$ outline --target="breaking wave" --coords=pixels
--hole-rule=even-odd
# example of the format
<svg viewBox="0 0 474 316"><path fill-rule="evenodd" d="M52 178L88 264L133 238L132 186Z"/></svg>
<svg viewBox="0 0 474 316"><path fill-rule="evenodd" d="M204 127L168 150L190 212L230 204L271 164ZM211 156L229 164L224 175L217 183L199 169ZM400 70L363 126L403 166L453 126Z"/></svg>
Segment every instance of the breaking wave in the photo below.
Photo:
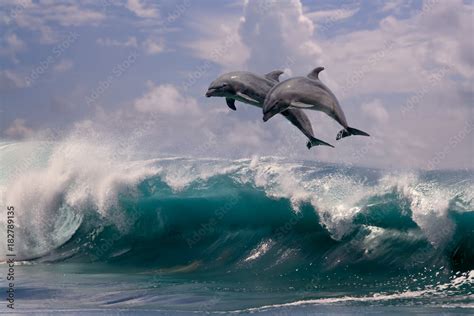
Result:
<svg viewBox="0 0 474 316"><path fill-rule="evenodd" d="M450 284L460 276L464 277L463 296L472 295L472 271L474 267L474 216L473 201L474 183L472 171L431 171L398 173L381 170L315 162L293 161L272 157L233 160L169 157L141 160L126 159L109 148L84 141L57 143L38 142L0 143L0 196L4 205L14 205L16 212L17 258L29 263L84 262L116 264L125 267L138 267L163 274L174 273L218 274L224 277L262 279L308 289L323 289L327 286L344 288L377 282L387 287L396 282L397 294L440 290L443 284ZM0 248L3 259L7 249Z"/></svg>

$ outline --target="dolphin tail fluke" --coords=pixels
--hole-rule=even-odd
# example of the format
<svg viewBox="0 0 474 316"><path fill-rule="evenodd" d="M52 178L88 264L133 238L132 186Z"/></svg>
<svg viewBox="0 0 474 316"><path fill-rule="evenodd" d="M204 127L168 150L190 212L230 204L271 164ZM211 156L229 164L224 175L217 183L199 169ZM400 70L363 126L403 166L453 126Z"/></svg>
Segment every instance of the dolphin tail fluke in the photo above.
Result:
<svg viewBox="0 0 474 316"><path fill-rule="evenodd" d="M342 130L338 132L336 139L337 140L352 135L370 136L369 134L365 132L354 128L348 127L347 128Z"/></svg>
<svg viewBox="0 0 474 316"><path fill-rule="evenodd" d="M310 149L312 148L310 147L322 145L328 146L334 148L334 146L328 143L316 138L312 137L308 140L307 144L307 148Z"/></svg>

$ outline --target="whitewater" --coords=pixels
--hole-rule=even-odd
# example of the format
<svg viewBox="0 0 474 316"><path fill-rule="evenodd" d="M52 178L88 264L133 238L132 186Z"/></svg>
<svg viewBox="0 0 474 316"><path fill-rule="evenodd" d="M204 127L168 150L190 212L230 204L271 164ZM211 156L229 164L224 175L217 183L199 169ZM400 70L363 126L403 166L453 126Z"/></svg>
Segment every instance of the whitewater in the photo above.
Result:
<svg viewBox="0 0 474 316"><path fill-rule="evenodd" d="M130 308L175 314L206 310L211 313L266 313L283 312L306 314L318 305L321 312L346 313L358 308L365 313L369 305L383 306L388 313L411 312L421 305L434 311L470 313L474 307L474 172L470 170L392 171L321 162L257 156L244 159L193 158L158 155L143 157L121 154L123 150L83 139L55 142L0 142L0 196L2 207L14 205L16 212L16 253L18 280L22 281L17 297L23 311L41 310L91 313L112 310L126 311ZM1 269L6 269L6 243L0 243ZM2 212L0 233L6 235L6 212Z"/></svg>

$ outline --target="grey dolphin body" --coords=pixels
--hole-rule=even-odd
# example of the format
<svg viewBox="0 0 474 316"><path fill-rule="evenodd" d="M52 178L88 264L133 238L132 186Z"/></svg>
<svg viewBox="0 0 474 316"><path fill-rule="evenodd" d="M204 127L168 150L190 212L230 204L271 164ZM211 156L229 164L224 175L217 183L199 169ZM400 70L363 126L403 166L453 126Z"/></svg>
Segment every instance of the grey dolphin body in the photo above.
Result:
<svg viewBox="0 0 474 316"><path fill-rule="evenodd" d="M334 119L345 128L337 134L336 140L352 135L358 135L369 136L369 134L354 128L348 126L344 113L337 99L330 89L323 83L319 79L318 74L325 68L319 67L313 70L307 77L299 77L291 78L275 85L268 93L264 102L263 111L263 120L266 121L276 114L292 108L299 109L304 109L322 111Z"/></svg>
<svg viewBox="0 0 474 316"><path fill-rule="evenodd" d="M235 102L236 100L262 108L266 95L274 85L278 83L278 78L284 72L276 70L267 74L263 77L249 72L240 71L227 73L222 75L211 83L206 94L207 97L225 97L229 108L236 111ZM302 132L309 140L307 144L308 149L313 146L322 145L333 146L325 142L314 137L312 126L306 114L301 109L284 109L280 113Z"/></svg>

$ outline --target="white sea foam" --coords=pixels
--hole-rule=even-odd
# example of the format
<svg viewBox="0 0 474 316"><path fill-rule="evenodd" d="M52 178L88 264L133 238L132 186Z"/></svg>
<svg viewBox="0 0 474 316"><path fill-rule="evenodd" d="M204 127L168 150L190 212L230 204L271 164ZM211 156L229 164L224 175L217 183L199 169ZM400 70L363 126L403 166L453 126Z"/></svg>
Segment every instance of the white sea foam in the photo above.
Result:
<svg viewBox="0 0 474 316"><path fill-rule="evenodd" d="M256 248L252 250L248 256L244 259L244 262L247 262L255 260L259 258L267 252L268 252L271 247L273 246L274 242L270 239L269 239L260 243Z"/></svg>
<svg viewBox="0 0 474 316"><path fill-rule="evenodd" d="M103 216L107 216L107 212L112 209L117 201L117 195L123 190L127 190L143 179L158 172L157 168L141 162L122 163L116 159L114 151L109 148L83 140L76 140L48 145L53 147L50 155L43 167L39 168L34 164L16 166L10 159L7 171L14 172L14 175L4 176L10 180L0 187L0 195L3 204L15 206L17 236L16 243L18 259L34 257L46 253L67 241L80 225L84 209L93 208ZM43 154L44 144L39 144L37 155ZM0 247L2 258L7 252L3 243ZM2 224L6 223L6 217L1 217ZM19 157L23 156L23 151L19 150Z"/></svg>
<svg viewBox="0 0 474 316"><path fill-rule="evenodd" d="M258 312L288 307L292 307L310 305L324 305L354 303L365 303L382 302L396 300L409 300L421 298L433 299L438 297L445 298L452 302L453 296L460 287L465 286L472 287L474 284L474 270L460 274L458 277L451 278L450 282L433 287L428 287L424 289L414 291L410 290L392 293L378 293L362 296L343 296L327 298L300 300L288 303L268 305L240 310L232 311L237 313L244 312ZM458 304L454 303L446 306L450 307L462 307L469 308L473 305L462 302ZM472 293L468 295L463 295L462 299L472 299L474 296ZM440 305L443 307L446 305Z"/></svg>
<svg viewBox="0 0 474 316"><path fill-rule="evenodd" d="M412 211L412 218L424 233L433 246L438 247L443 245L450 239L454 229L454 225L447 212L450 200L456 195L445 188L441 188L438 184L431 182L421 182L416 175L412 174L394 175L387 176L381 179L382 188L388 190L395 187L399 192L410 201L410 208Z"/></svg>

